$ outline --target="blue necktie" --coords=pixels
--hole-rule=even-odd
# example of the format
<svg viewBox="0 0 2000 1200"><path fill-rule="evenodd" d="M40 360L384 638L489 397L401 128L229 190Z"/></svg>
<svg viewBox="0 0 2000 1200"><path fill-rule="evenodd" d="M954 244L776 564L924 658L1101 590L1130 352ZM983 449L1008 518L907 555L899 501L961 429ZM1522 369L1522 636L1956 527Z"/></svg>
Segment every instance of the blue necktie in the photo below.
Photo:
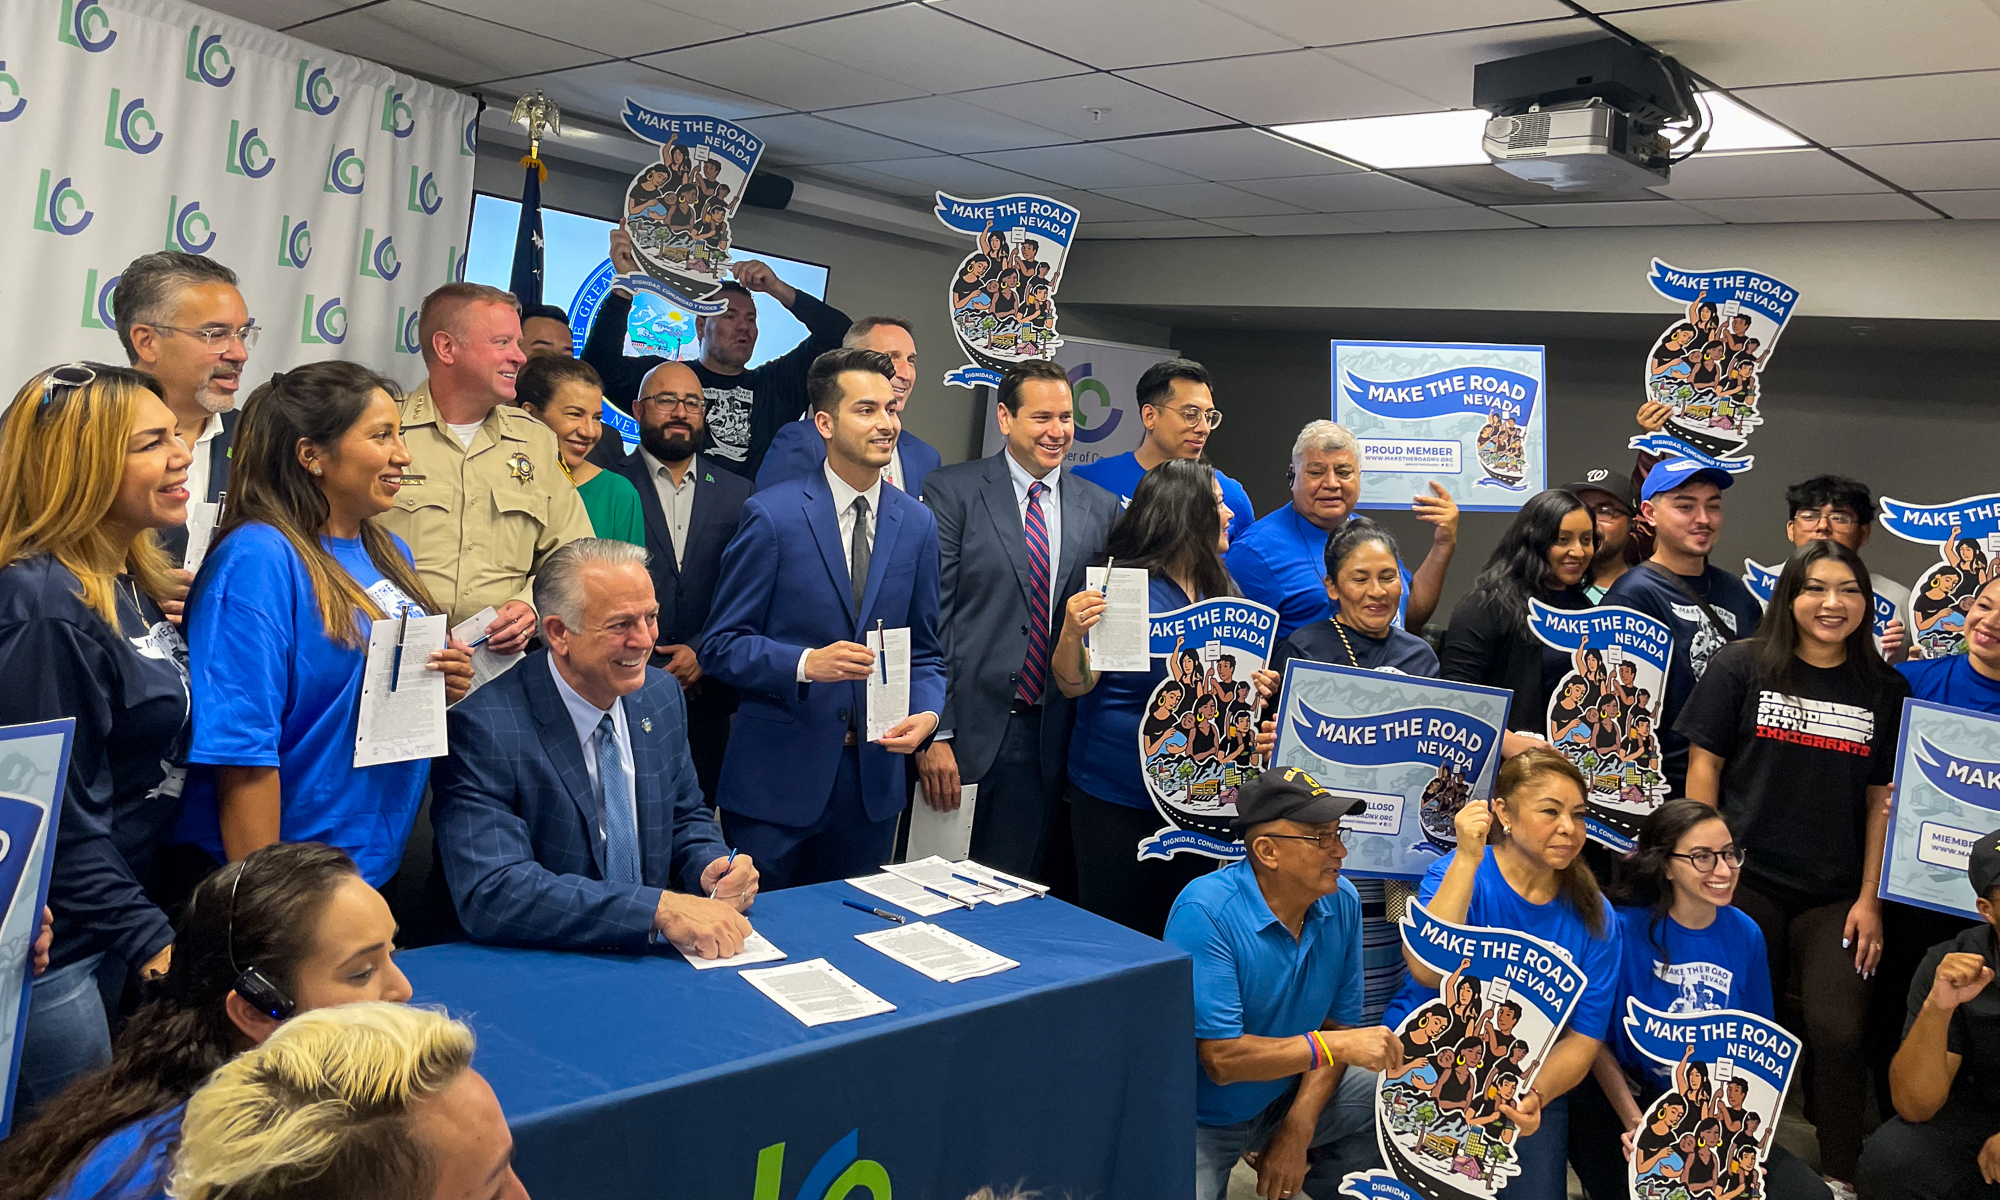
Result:
<svg viewBox="0 0 2000 1200"><path fill-rule="evenodd" d="M603 808L603 824L605 835L605 874L608 883L640 884L639 845L633 801L622 765L613 718L608 712L602 718L595 735L599 790Z"/></svg>

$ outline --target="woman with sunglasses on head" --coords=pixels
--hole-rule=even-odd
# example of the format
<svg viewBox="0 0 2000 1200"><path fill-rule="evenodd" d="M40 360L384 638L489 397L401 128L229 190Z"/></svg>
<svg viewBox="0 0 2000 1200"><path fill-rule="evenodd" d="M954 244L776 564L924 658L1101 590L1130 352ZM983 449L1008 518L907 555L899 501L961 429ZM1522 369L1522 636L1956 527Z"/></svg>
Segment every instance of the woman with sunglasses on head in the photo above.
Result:
<svg viewBox="0 0 2000 1200"><path fill-rule="evenodd" d="M168 966L173 929L148 891L155 883L154 853L179 808L189 703L185 645L161 607L180 595L155 531L185 523L190 455L153 377L127 368L79 362L38 374L19 390L0 424L0 681L0 726L69 718L75 722L54 842L49 902L56 928L50 968L34 981L16 1098L29 1108L45 1103L71 1079L108 1061L110 1053L108 1006L115 1007L130 974L155 974Z"/></svg>
<svg viewBox="0 0 2000 1200"><path fill-rule="evenodd" d="M1735 901L1765 934L1773 992L1783 996L1794 971L1798 972L1806 1052L1810 1057L1808 1113L1819 1132L1823 1169L1832 1181L1853 1180L1866 1124L1865 1018L1884 941L1880 880L1902 705L1910 686L1877 652L1871 629L1872 585L1867 569L1853 549L1830 540L1809 542L1787 561L1755 636L1719 649L1680 714L1675 728L1691 741L1686 795L1718 808L1757 854L1747 861Z"/></svg>
<svg viewBox="0 0 2000 1200"><path fill-rule="evenodd" d="M645 532L641 496L628 478L588 461L602 437L603 382L590 364L569 357L548 356L531 358L516 376L516 399L520 406L555 433L562 467L581 497L597 537L644 546Z"/></svg>
<svg viewBox="0 0 2000 1200"><path fill-rule="evenodd" d="M384 886L396 873L429 776L429 760L354 765L368 629L374 620L441 611L417 576L407 547L373 520L393 505L411 458L401 439L395 384L356 363L324 361L277 375L251 393L236 429L231 484L217 535L190 596L189 640L196 701L188 796L176 834L205 854L208 869L277 841L320 841L344 850L371 886ZM462 698L472 683L469 650L456 640L431 656L425 670L443 672L447 703Z"/></svg>
<svg viewBox="0 0 2000 1200"><path fill-rule="evenodd" d="M1627 997L1660 1012L1681 1014L1731 1008L1775 1019L1765 940L1755 921L1732 904L1747 856L1725 817L1701 801L1680 797L1666 802L1646 818L1612 893L1622 937L1615 1016L1609 1042L1598 1054L1592 1077L1578 1086L1570 1110L1570 1159L1592 1200L1625 1197L1628 1186L1627 1161L1620 1138L1633 1138L1642 1161L1655 1160L1703 1118L1714 1117L1724 1126L1726 1159L1735 1159L1734 1146L1747 1136L1742 1106L1725 1093L1720 1105L1696 1112L1684 1107L1680 1124L1664 1132L1642 1128L1643 1111L1663 1092L1676 1089L1677 1071L1643 1056L1623 1030ZM1775 1144L1766 1163L1768 1200L1825 1200L1831 1192L1810 1167ZM1764 1113L1762 1127L1772 1129L1777 1113Z"/></svg>
<svg viewBox="0 0 2000 1200"><path fill-rule="evenodd" d="M408 1001L412 989L392 958L396 925L383 899L358 876L354 862L337 849L312 842L268 846L210 876L197 887L177 924L173 964L122 1030L108 1066L79 1080L0 1146L0 1200L150 1200L164 1195L186 1099L210 1072L243 1050L262 1043L283 1020L297 1013L364 1000Z"/></svg>

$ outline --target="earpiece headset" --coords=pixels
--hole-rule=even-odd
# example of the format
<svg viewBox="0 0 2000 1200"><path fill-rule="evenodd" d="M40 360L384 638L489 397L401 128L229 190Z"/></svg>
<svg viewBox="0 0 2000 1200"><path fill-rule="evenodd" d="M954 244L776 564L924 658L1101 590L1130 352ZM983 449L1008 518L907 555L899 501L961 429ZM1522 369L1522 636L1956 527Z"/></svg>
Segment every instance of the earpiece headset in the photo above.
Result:
<svg viewBox="0 0 2000 1200"><path fill-rule="evenodd" d="M279 1021L287 1020L296 1010L296 1004L266 975L255 965L239 968L234 955L233 923L237 892L246 866L239 862L231 888L226 935L226 951L230 967L237 974L231 989L254 1009Z"/></svg>

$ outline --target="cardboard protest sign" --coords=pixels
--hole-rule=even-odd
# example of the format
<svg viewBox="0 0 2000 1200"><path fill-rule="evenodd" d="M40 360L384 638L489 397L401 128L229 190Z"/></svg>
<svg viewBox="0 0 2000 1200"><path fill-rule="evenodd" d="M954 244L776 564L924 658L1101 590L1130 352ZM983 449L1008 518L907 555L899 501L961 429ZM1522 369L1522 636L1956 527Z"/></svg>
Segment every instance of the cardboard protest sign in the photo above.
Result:
<svg viewBox="0 0 2000 1200"><path fill-rule="evenodd" d="M1768 606L1782 568L1766 566L1746 558L1744 562L1744 572L1741 577L1746 587L1761 605ZM1871 614L1871 625L1878 649L1891 621L1897 619L1898 609L1896 601L1877 590L1872 597Z"/></svg>
<svg viewBox="0 0 2000 1200"><path fill-rule="evenodd" d="M1342 871L1358 877L1416 879L1456 846L1455 817L1465 803L1490 797L1511 696L1506 690L1293 659L1287 663L1280 697L1273 767L1300 767L1327 787L1364 794L1370 809L1341 822L1348 854Z"/></svg>
<svg viewBox="0 0 2000 1200"><path fill-rule="evenodd" d="M1669 405L1673 411L1664 429L1634 438L1630 447L1667 457L1687 457L1730 472L1749 471L1755 459L1745 451L1750 434L1765 420L1760 406L1763 370L1797 304L1798 292L1778 279L1742 268L1685 271L1654 258L1647 281L1659 295L1685 306L1685 319L1674 322L1659 336L1648 356L1645 374L1646 397Z"/></svg>
<svg viewBox="0 0 2000 1200"><path fill-rule="evenodd" d="M1515 511L1527 497L1546 488L1546 454L1543 347L1446 343L1365 342L1334 340L1331 344L1335 419L1356 435L1364 470L1359 508L1404 508L1435 479L1468 511Z"/></svg>
<svg viewBox="0 0 2000 1200"><path fill-rule="evenodd" d="M1622 853L1633 848L1640 824L1668 795L1658 734L1672 649L1672 629L1662 621L1634 610L1614 606L1575 611L1555 609L1531 598L1530 629L1541 642L1570 656L1573 668L1562 678L1548 704L1546 735L1553 746L1576 766L1590 784L1587 832L1590 839Z"/></svg>
<svg viewBox="0 0 2000 1200"><path fill-rule="evenodd" d="M1884 898L1980 920L1966 870L1971 844L2000 826L2000 717L1908 698L1904 706L1888 836L1879 894Z"/></svg>
<svg viewBox="0 0 2000 1200"><path fill-rule="evenodd" d="M765 145L760 137L732 122L703 114L669 114L653 111L628 98L622 118L628 130L660 147L660 162L642 169L627 187L624 219L642 275L619 277L619 285L664 296L701 316L725 311L727 303L710 300L729 276L731 224Z"/></svg>
<svg viewBox="0 0 2000 1200"><path fill-rule="evenodd" d="M1233 861L1244 853L1228 828L1235 816L1235 791L1258 774L1254 744L1262 703L1251 680L1254 672L1263 669L1276 643L1277 613L1261 604L1241 599L1206 600L1150 618L1151 657L1167 659L1167 674L1149 696L1138 736L1139 763L1151 798L1168 825L1138 845L1138 857L1167 859L1183 852Z"/></svg>
<svg viewBox="0 0 2000 1200"><path fill-rule="evenodd" d="M1019 194L976 200L960 199L939 191L936 195L936 214L947 227L976 239L976 248L959 263L947 292L956 340L974 365L956 368L944 376L947 384L966 387L997 385L1002 372L1018 362L1047 358L1063 342L1056 331L1056 297L1069 246L1075 235L1080 214L1076 208L1036 194Z"/></svg>
<svg viewBox="0 0 2000 1200"><path fill-rule="evenodd" d="M1879 524L1904 540L1937 546L1941 561L1921 575L1912 586L1910 639L1925 659L1964 653L1966 615L1976 594L1996 573L1995 561L2000 559L2000 494L1989 494L1935 506L1915 505L1885 497L1880 502Z"/></svg>
<svg viewBox="0 0 2000 1200"><path fill-rule="evenodd" d="M1629 997L1623 1027L1635 1046L1671 1077L1671 1086L1647 1107L1634 1138L1634 1152L1627 1169L1634 1200L1673 1200L1693 1196L1764 1196L1763 1167L1798 1057L1800 1041L1771 1020L1747 1012L1724 1009L1687 1013L1661 1013Z"/></svg>
<svg viewBox="0 0 2000 1200"><path fill-rule="evenodd" d="M1390 1175L1428 1200L1491 1200L1519 1174L1517 1129L1498 1107L1524 1099L1589 982L1561 947L1517 931L1443 922L1412 901L1403 919L1402 934L1407 949L1441 977L1437 999L1415 1009L1399 1026L1404 1066L1380 1077L1377 1094L1377 1141ZM1359 1180L1376 1187L1365 1174L1342 1183L1350 1195L1398 1196L1397 1191L1355 1191Z"/></svg>
<svg viewBox="0 0 2000 1200"><path fill-rule="evenodd" d="M0 1137L7 1135L10 1125L33 986L30 957L41 928L41 913L48 900L58 813L66 778L75 721L66 719L0 729Z"/></svg>

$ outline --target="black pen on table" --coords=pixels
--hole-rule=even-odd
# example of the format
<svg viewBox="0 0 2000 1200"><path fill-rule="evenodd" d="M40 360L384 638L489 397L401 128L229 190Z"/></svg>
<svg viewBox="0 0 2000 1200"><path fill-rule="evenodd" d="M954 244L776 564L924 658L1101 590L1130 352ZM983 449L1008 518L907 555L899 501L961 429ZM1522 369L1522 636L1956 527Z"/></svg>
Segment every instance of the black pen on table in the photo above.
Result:
<svg viewBox="0 0 2000 1200"><path fill-rule="evenodd" d="M843 899L842 903L847 906L897 924L906 924L905 917L868 905L848 899Z"/></svg>
<svg viewBox="0 0 2000 1200"><path fill-rule="evenodd" d="M409 607L405 605L400 615L391 672L390 691L395 692L399 686L400 667L407 628Z"/></svg>

